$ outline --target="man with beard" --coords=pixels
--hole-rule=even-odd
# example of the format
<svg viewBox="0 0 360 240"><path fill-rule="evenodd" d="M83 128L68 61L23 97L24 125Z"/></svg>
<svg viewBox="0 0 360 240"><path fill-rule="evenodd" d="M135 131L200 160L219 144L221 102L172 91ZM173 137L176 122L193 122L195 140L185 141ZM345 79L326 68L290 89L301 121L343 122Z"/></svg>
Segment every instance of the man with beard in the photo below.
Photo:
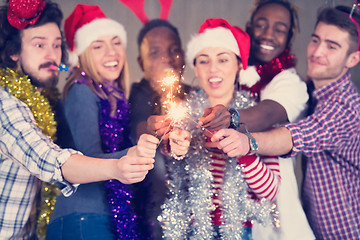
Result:
<svg viewBox="0 0 360 240"><path fill-rule="evenodd" d="M312 96L318 101L311 115L295 123L290 123L278 128L265 132L260 132L246 135L227 129L218 131L211 139L226 152L232 151L231 156L238 156L246 155L251 147L257 145L258 154L267 155L281 155L288 154L293 156L300 152L304 154L307 158L302 194L304 208L311 226L317 239L359 239L360 233L360 189L359 185L360 167L360 94L351 80L350 69L358 64L360 60L359 27L360 17L355 9L339 6L335 8L325 8L319 13L315 27L307 48L307 75L313 81L315 89Z"/></svg>
<svg viewBox="0 0 360 240"><path fill-rule="evenodd" d="M57 4L40 0L10 0L8 4L0 9L1 20L0 27L0 137L0 239L35 239L36 235L34 231L36 208L36 197L40 184L40 180L52 183L58 183L63 195L68 196L74 192L78 184L112 179L116 179L126 184L142 181L147 173L153 166L155 152L158 141L155 137L148 135L141 136L137 146L124 150L124 156L119 159L101 159L85 157L79 152L69 149L61 149L50 140L55 138L56 124L48 99L42 94L44 90L55 87L58 77L58 67L63 56L64 45L60 29L62 14Z"/></svg>

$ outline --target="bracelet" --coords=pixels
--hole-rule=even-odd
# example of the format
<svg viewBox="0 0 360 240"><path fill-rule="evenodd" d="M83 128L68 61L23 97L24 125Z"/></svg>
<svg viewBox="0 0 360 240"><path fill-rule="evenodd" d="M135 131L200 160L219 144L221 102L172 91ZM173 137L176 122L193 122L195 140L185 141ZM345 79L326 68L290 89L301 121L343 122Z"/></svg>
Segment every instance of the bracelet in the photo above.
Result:
<svg viewBox="0 0 360 240"><path fill-rule="evenodd" d="M185 158L186 154L184 155L177 155L171 151L170 153L170 157L171 157L177 160L183 160Z"/></svg>
<svg viewBox="0 0 360 240"><path fill-rule="evenodd" d="M240 114L237 109L233 108L231 108L228 110L230 114L230 124L229 128L231 128L237 130L238 130L238 129L240 125Z"/></svg>

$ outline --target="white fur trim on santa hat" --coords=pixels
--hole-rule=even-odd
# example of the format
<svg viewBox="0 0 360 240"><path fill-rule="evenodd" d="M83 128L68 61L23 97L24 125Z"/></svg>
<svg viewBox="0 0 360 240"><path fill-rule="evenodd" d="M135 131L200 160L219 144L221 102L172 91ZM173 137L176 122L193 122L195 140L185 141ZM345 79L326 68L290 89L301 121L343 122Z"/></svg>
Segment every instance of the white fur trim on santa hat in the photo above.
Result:
<svg viewBox="0 0 360 240"><path fill-rule="evenodd" d="M192 37L190 41L187 46L186 58L188 65L193 66L193 62L197 55L202 49L210 47L219 47L228 49L232 51L237 55L240 56L239 48L236 40L234 36L230 30L226 28L222 27L215 28L207 29L205 31Z"/></svg>
<svg viewBox="0 0 360 240"><path fill-rule="evenodd" d="M77 54L73 52L68 49L67 51L68 55L68 61L67 61L70 68L72 68L76 66L77 66L78 62L79 62L79 58Z"/></svg>
<svg viewBox="0 0 360 240"><path fill-rule="evenodd" d="M260 76L256 70L256 67L254 66L248 66L246 70L242 69L240 71L240 83L241 85L245 85L250 88L251 87L255 84L260 80Z"/></svg>
<svg viewBox="0 0 360 240"><path fill-rule="evenodd" d="M79 55L84 52L91 43L97 39L102 36L111 35L115 35L120 37L122 44L126 47L127 40L126 36L126 32L124 28L121 24L114 20L107 18L98 18L84 25L76 31L74 39L74 50L78 56Z"/></svg>

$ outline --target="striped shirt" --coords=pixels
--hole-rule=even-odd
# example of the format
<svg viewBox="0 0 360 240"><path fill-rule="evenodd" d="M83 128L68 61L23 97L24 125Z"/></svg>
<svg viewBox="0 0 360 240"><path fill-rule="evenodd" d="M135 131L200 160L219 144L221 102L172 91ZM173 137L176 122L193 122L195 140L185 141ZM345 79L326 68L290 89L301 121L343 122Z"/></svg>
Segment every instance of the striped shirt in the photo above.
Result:
<svg viewBox="0 0 360 240"><path fill-rule="evenodd" d="M0 122L1 126L0 131L0 239L27 238L32 231L24 226L30 218L31 209L34 203L34 199L39 187L40 180L53 183L56 182L63 184L62 191L64 195L69 195L74 191L76 187L66 182L63 178L60 167L71 155L78 152L69 149L65 150L61 149L51 141L49 137L43 135L40 129L36 127L35 121L31 110L23 103L0 87Z"/></svg>
<svg viewBox="0 0 360 240"><path fill-rule="evenodd" d="M292 135L294 145L292 155L301 152L308 157L303 186L303 194L304 208L306 212L311 226L317 239L360 239L360 95L352 82L349 72L335 82L314 91L314 96L318 102L313 114L299 122L286 125Z"/></svg>
<svg viewBox="0 0 360 240"><path fill-rule="evenodd" d="M251 195L252 193L257 198L266 198L272 201L276 196L278 192L281 178L280 175L278 157L259 157L255 155L247 155L239 158L239 164L244 166L243 172L245 180L249 187ZM219 207L221 204L221 198L220 194L222 189L225 168L227 156L220 150L212 150L212 157L211 170L213 177L213 182L212 186L214 190L213 202L217 209L213 213L213 222L216 226L221 224L221 211ZM245 226L251 226L250 224Z"/></svg>

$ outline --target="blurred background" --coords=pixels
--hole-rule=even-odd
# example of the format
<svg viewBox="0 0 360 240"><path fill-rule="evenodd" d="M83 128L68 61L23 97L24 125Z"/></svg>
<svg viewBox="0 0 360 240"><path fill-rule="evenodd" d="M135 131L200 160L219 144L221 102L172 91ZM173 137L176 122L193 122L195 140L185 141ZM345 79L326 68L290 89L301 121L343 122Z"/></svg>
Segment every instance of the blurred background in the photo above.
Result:
<svg viewBox="0 0 360 240"><path fill-rule="evenodd" d="M247 21L249 20L251 11L254 7L254 0L173 0L172 7L169 16L169 21L178 28L182 42L184 51L191 36L197 33L199 27L206 18L225 18L230 24L239 26L244 29ZM52 0L59 4L64 14L64 19L70 14L78 3L94 5L99 5L108 17L118 21L123 24L127 32L128 41L127 50L127 54L130 71L130 76L131 82L139 81L142 76L142 72L137 62L138 53L137 40L137 36L139 31L143 25L133 13L125 6L117 0ZM353 0L289 0L297 7L300 26L300 32L295 34L295 40L292 46L292 52L297 56L297 69L300 76L306 80L306 50L308 42L313 31L317 13L319 8L328 6L333 7L337 5L345 5L350 7L357 1ZM160 5L158 0L145 0L145 11L150 19L159 18L160 10ZM193 70L189 67L185 68L184 81L189 84L194 85L198 85L197 81L194 77ZM360 64L352 69L352 79L360 90ZM68 73L61 72L58 88L62 91ZM299 186L301 182L301 164L297 164L296 172ZM0 5L6 4L7 0L0 0ZM300 154L298 159L300 162Z"/></svg>
<svg viewBox="0 0 360 240"><path fill-rule="evenodd" d="M196 33L202 22L207 18L224 18L229 21L231 25L236 25L244 29L254 5L254 0L173 0L172 7L169 16L169 21L178 28L181 38L184 50L191 36ZM118 0L52 0L59 4L63 12L65 18L68 16L78 3L95 5L99 5L108 17L118 21L124 25L127 32L128 39L127 54L130 70L131 78L131 82L139 81L142 76L142 72L137 63L138 49L136 41L138 33L142 26L142 24L132 12ZM292 53L295 53L297 58L297 69L302 78L306 79L306 47L312 33L318 9L322 7L329 6L343 5L352 6L355 0L289 0L297 7L300 26L300 32L295 35L295 41L293 42ZM145 11L150 19L158 18L160 13L160 5L158 0L145 0ZM192 68L188 67L186 69L184 81L192 85L198 85L197 81L194 77ZM360 90L360 64L352 70L353 79ZM68 73L61 73L61 79L58 87L61 92ZM7 0L0 0L0 4L4 4Z"/></svg>

